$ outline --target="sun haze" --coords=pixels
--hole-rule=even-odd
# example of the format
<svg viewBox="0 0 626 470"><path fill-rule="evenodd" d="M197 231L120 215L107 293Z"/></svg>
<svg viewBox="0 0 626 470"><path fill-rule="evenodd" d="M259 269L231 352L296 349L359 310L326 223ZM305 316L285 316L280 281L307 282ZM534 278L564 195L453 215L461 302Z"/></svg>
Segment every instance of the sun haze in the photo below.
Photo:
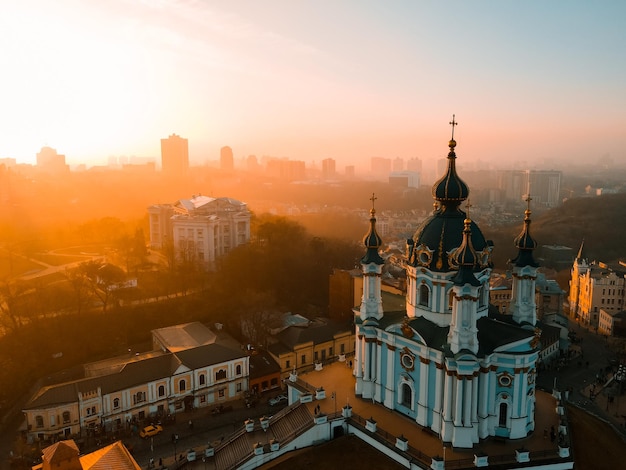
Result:
<svg viewBox="0 0 626 470"><path fill-rule="evenodd" d="M455 112L461 125L458 134L464 157L470 160L505 161L541 159L578 160L608 154L619 161L625 149L626 62L621 59L626 41L626 3L613 1L447 2L406 1L384 2L362 1L133 1L25 0L4 5L0 21L2 37L0 104L0 156L31 163L42 146L49 145L67 156L68 163L103 164L109 155L160 156L159 140L175 132L189 139L190 161L198 163L219 157L219 148L229 144L238 159L250 154L292 157L309 161L332 157L343 163L357 163L373 156L435 158L445 155L449 117Z"/></svg>

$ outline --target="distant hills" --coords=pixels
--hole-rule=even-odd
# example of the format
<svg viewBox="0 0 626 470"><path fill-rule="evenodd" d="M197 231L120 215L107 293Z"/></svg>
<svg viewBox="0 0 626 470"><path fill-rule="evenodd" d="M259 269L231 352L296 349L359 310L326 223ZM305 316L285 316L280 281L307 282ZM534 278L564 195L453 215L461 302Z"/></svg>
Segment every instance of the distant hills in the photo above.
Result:
<svg viewBox="0 0 626 470"><path fill-rule="evenodd" d="M626 258L626 192L595 197L569 199L560 206L537 215L532 215L531 233L539 245L563 245L571 248L575 257L583 238L585 255L590 260L611 262ZM485 236L494 240L495 245L494 260L497 267L505 268L502 264L507 259L515 256L515 248L512 240L521 230L521 222L512 226L494 229L484 227Z"/></svg>

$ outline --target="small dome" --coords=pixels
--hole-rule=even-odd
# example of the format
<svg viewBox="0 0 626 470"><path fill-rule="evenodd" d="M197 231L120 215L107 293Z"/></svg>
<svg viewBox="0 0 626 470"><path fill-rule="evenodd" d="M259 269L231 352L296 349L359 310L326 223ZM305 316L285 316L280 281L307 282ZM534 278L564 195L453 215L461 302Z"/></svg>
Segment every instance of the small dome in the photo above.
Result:
<svg viewBox="0 0 626 470"><path fill-rule="evenodd" d="M456 145L456 140L449 140L449 146L450 150L448 154L448 166L446 174L435 183L432 190L433 197L442 204L458 204L467 199L469 195L469 191L468 187L462 179L457 176L455 164L456 156L454 149Z"/></svg>
<svg viewBox="0 0 626 470"><path fill-rule="evenodd" d="M518 251L518 255L510 262L519 267L528 266L537 267L540 265L533 259L533 251L537 246L537 242L532 237L530 233L530 227L531 221L530 217L531 213L530 208L530 196L527 199L528 206L525 212L524 224L521 233L515 238L514 243Z"/></svg>
<svg viewBox="0 0 626 470"><path fill-rule="evenodd" d="M374 206L370 211L370 229L363 239L363 243L367 251L365 255L360 261L364 264L374 263L377 264L384 264L384 261L380 255L379 250L382 245L382 239L378 234L375 227L376 221ZM376 198L372 195L372 206Z"/></svg>

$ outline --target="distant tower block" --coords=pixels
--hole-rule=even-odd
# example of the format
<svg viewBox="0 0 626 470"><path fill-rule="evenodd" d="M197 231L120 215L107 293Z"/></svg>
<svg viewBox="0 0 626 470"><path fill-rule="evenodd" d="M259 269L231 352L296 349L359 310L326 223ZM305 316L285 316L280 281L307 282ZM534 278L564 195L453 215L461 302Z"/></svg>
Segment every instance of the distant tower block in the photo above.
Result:
<svg viewBox="0 0 626 470"><path fill-rule="evenodd" d="M220 168L223 170L234 170L234 161L232 148L228 146L225 146L220 149Z"/></svg>
<svg viewBox="0 0 626 470"><path fill-rule="evenodd" d="M162 160L161 164L163 173L172 176L179 177L187 174L189 166L188 140L172 133L167 139L161 139L161 156Z"/></svg>

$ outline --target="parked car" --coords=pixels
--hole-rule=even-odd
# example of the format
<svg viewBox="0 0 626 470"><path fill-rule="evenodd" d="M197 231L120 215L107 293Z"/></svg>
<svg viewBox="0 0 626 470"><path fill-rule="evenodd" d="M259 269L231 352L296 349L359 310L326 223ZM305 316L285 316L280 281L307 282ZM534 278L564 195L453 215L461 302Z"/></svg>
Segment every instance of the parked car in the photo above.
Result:
<svg viewBox="0 0 626 470"><path fill-rule="evenodd" d="M279 404L284 401L288 401L288 399L286 395L281 394L269 400L269 404L270 406L274 406Z"/></svg>
<svg viewBox="0 0 626 470"><path fill-rule="evenodd" d="M187 453L187 461L190 462L195 461L196 459L196 453L194 449L189 449Z"/></svg>
<svg viewBox="0 0 626 470"><path fill-rule="evenodd" d="M139 432L140 437L145 438L155 436L162 432L164 428L160 425L150 425L145 427Z"/></svg>

